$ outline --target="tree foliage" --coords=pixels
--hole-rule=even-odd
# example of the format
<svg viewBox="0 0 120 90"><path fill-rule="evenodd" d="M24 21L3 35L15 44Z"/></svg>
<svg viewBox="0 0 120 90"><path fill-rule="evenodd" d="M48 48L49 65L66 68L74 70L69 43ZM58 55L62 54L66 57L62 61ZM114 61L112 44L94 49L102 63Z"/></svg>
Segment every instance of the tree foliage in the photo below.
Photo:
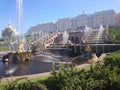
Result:
<svg viewBox="0 0 120 90"><path fill-rule="evenodd" d="M112 36L113 40L118 42L119 40L120 42L120 26L116 26L114 27L110 27L109 30L109 35Z"/></svg>
<svg viewBox="0 0 120 90"><path fill-rule="evenodd" d="M10 29L8 28L7 28L3 31L2 32L2 37L6 39L10 39L12 37L14 32Z"/></svg>

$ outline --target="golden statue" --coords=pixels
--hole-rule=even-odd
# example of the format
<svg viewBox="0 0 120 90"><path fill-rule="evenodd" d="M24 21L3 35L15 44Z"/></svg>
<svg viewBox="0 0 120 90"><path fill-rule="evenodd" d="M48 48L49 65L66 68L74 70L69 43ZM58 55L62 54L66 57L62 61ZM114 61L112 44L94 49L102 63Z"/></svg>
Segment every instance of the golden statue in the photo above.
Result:
<svg viewBox="0 0 120 90"><path fill-rule="evenodd" d="M90 52L91 50L90 46L88 44L85 48L86 53L87 52Z"/></svg>
<svg viewBox="0 0 120 90"><path fill-rule="evenodd" d="M85 52L89 53L88 54L89 56L89 54L93 56L88 60L88 63L94 63L98 61L98 58L95 53L90 53L91 51L91 49L89 45L88 44L85 48Z"/></svg>
<svg viewBox="0 0 120 90"><path fill-rule="evenodd" d="M25 52L24 47L24 41L21 41L18 47L18 52Z"/></svg>
<svg viewBox="0 0 120 90"><path fill-rule="evenodd" d="M88 60L88 63L92 64L93 63L97 62L98 60L98 58L95 53L92 55L92 58Z"/></svg>

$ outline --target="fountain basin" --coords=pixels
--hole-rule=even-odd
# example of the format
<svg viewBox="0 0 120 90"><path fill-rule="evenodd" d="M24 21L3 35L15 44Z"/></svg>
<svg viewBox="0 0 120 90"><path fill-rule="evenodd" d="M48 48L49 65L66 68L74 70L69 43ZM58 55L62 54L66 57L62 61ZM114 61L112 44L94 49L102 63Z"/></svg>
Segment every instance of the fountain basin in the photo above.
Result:
<svg viewBox="0 0 120 90"><path fill-rule="evenodd" d="M10 62L15 63L24 62L30 60L34 59L33 58L33 56L31 52L30 51L27 51L23 52L10 52L2 57L2 61L5 62Z"/></svg>

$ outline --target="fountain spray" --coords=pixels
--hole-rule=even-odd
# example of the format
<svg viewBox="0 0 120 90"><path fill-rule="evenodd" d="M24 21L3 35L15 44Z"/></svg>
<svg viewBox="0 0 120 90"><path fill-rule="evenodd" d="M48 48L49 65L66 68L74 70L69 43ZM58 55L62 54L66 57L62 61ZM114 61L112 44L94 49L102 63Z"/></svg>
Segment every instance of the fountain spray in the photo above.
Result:
<svg viewBox="0 0 120 90"><path fill-rule="evenodd" d="M104 29L102 25L100 25L98 34L97 38L98 36L97 41L98 44L99 42L99 41Z"/></svg>
<svg viewBox="0 0 120 90"><path fill-rule="evenodd" d="M65 32L64 30L63 37L63 44L67 44L68 42L69 35L66 30Z"/></svg>
<svg viewBox="0 0 120 90"><path fill-rule="evenodd" d="M18 32L19 34L18 39L18 43L20 43L20 37L21 31L20 33L22 22L22 18L23 6L23 0L16 0L17 4L17 8L18 20Z"/></svg>

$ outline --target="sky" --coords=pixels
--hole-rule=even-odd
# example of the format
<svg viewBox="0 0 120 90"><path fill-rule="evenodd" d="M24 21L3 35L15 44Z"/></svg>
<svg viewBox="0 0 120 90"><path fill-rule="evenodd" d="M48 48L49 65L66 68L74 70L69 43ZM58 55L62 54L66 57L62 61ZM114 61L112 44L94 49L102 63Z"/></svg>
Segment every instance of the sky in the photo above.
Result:
<svg viewBox="0 0 120 90"><path fill-rule="evenodd" d="M55 22L59 19L65 18L68 17L73 17L79 15L83 13L83 11L88 14L92 14L99 11L112 9L117 13L119 13L120 11L120 0L23 0L23 4L22 9L23 7L22 16L22 23L21 30L19 30L23 33L26 33L30 27L34 26L38 24L50 22ZM3 31L6 25L7 27L7 25L10 20L14 27L16 27L16 28L18 32L18 22L17 5L16 1L18 0L0 0L0 37L1 35L2 29Z"/></svg>

